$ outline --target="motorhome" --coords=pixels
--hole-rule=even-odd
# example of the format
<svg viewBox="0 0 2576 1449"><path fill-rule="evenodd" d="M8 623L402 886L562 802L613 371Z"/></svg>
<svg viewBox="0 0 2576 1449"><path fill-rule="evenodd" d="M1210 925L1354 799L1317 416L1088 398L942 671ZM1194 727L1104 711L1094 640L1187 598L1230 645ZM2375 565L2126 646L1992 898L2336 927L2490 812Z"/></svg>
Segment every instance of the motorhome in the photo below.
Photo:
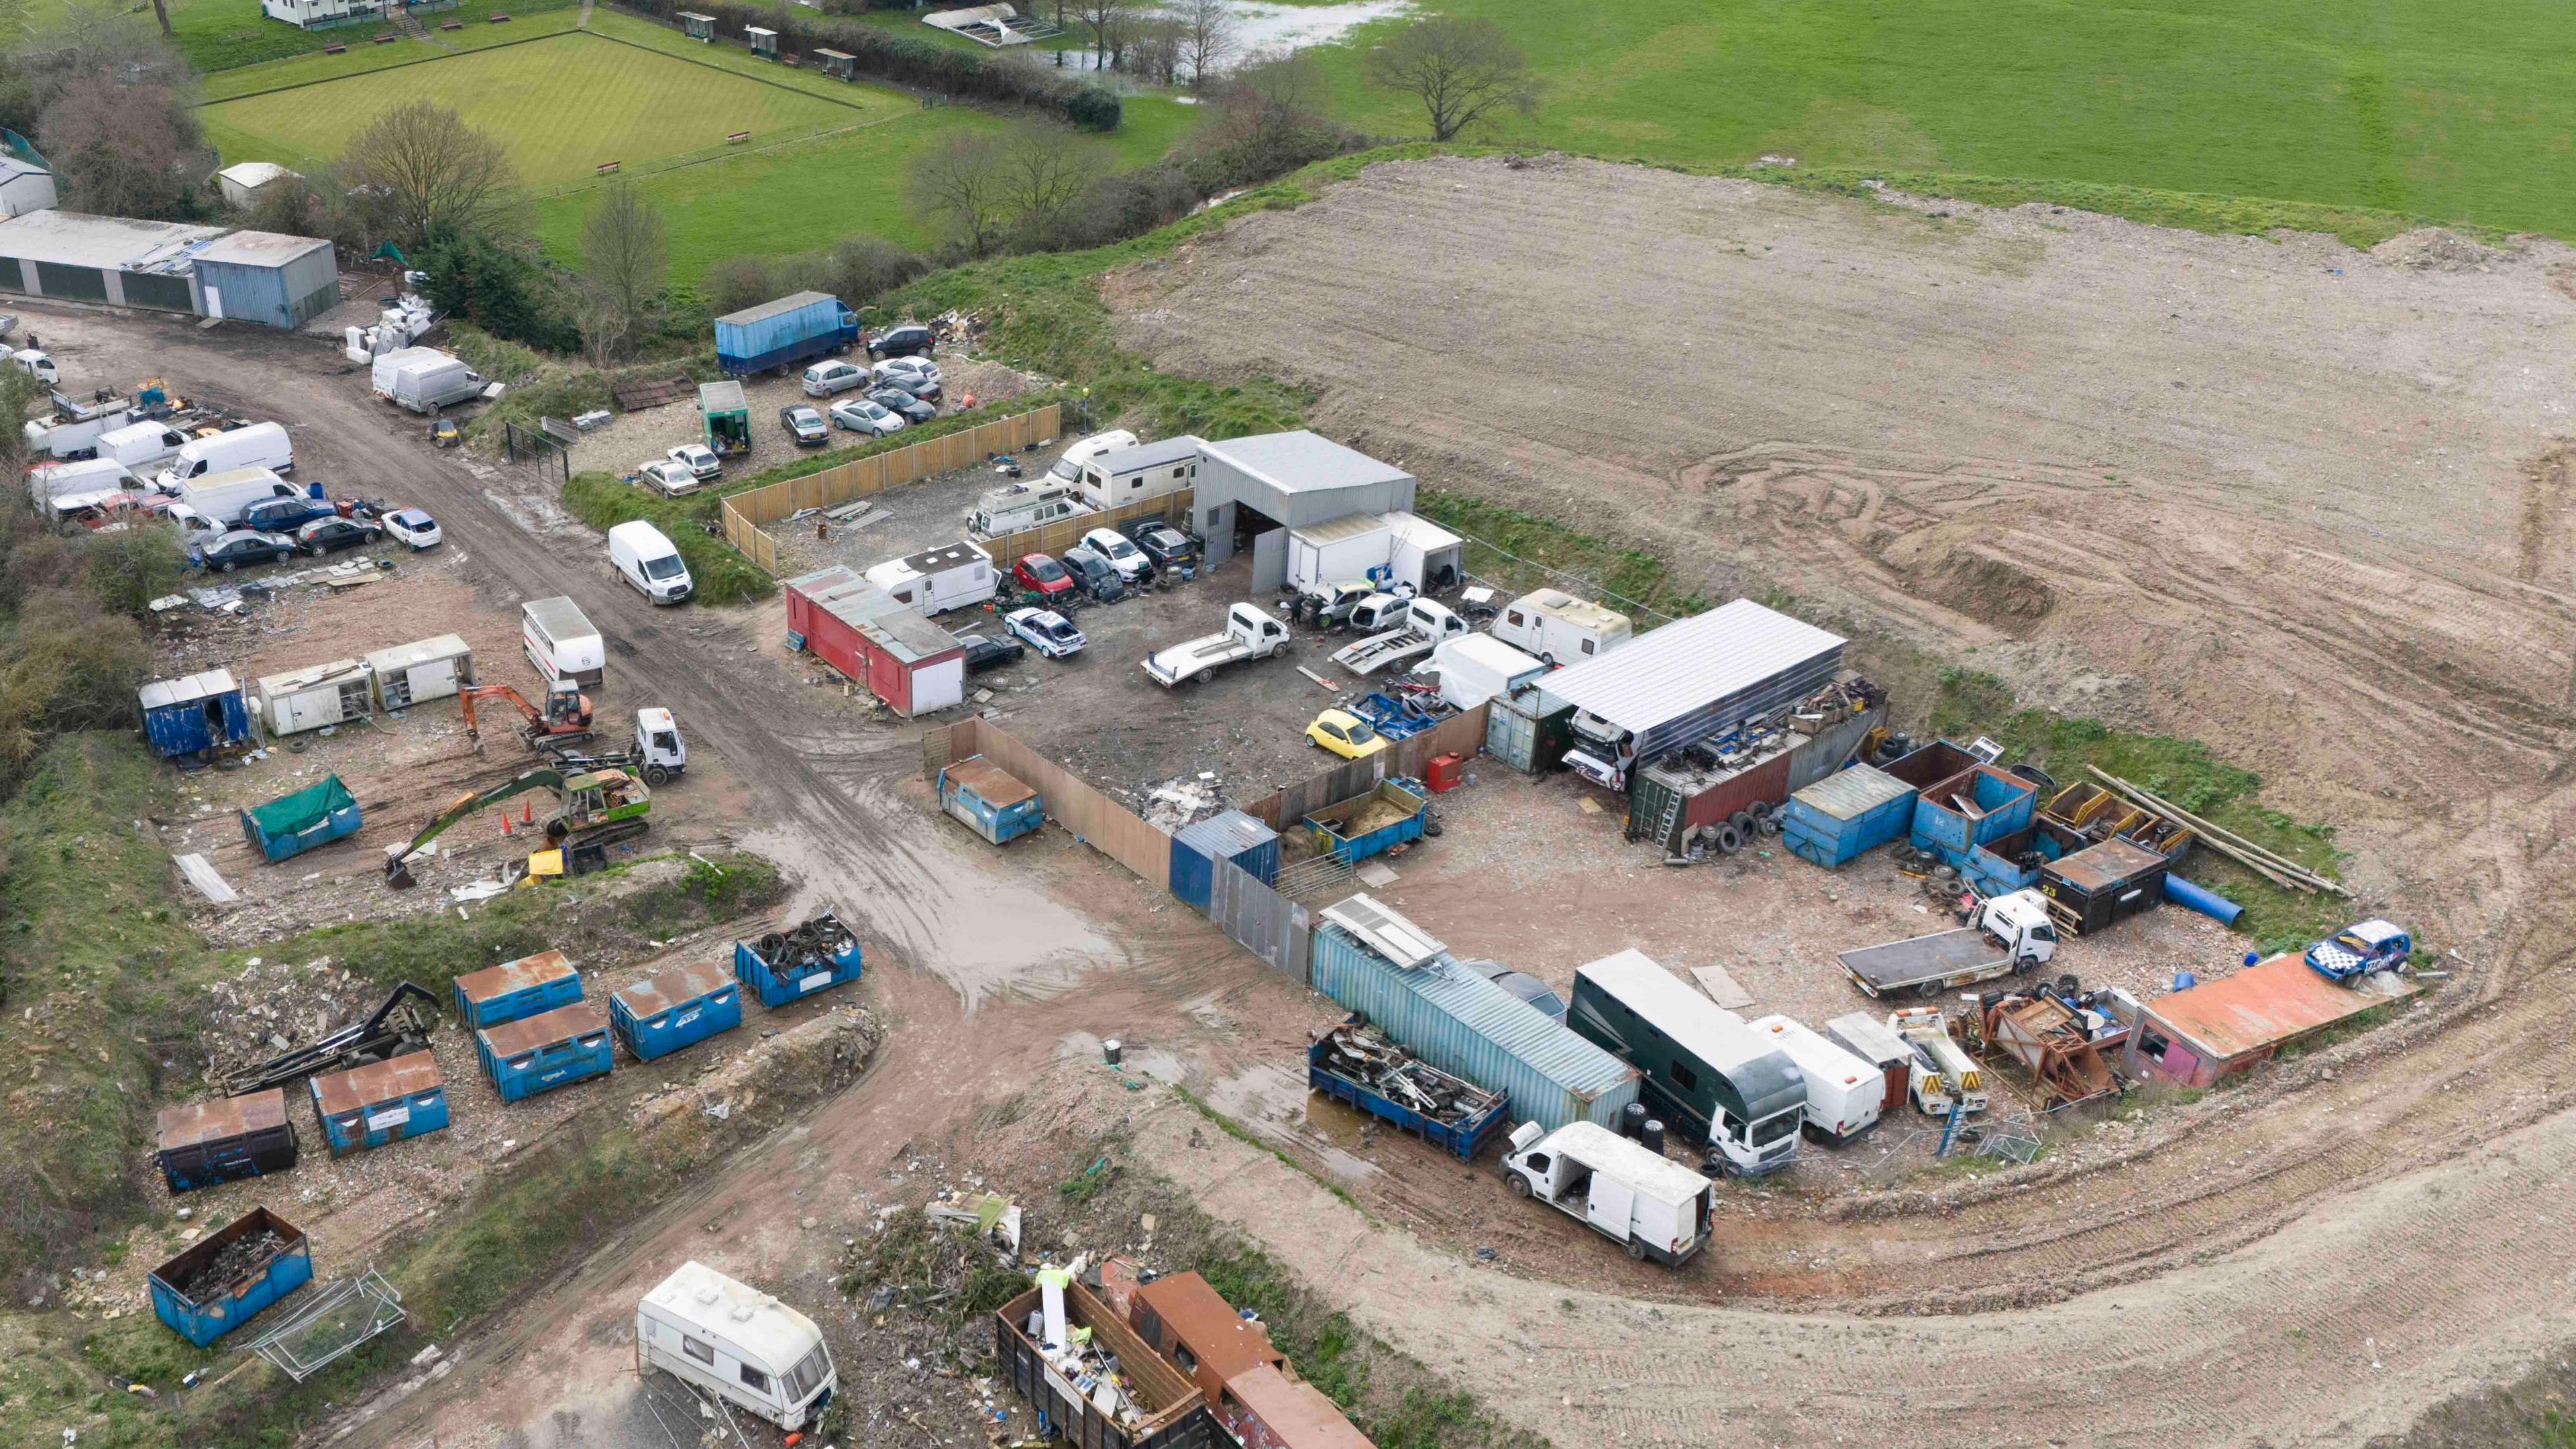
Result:
<svg viewBox="0 0 2576 1449"><path fill-rule="evenodd" d="M1835 1146L1848 1142L1878 1123L1884 1107L1885 1083L1881 1069L1786 1015L1774 1014L1747 1023L1751 1030L1772 1040L1796 1065L1806 1084L1805 1131L1809 1137Z"/></svg>
<svg viewBox="0 0 2576 1449"><path fill-rule="evenodd" d="M1711 1220L1713 1186L1707 1178L1591 1121L1577 1120L1549 1134L1536 1122L1522 1122L1511 1134L1501 1168L1513 1193L1552 1205L1621 1244L1632 1258L1678 1267L1705 1245Z"/></svg>
<svg viewBox="0 0 2576 1449"><path fill-rule="evenodd" d="M1082 500L1080 484L1048 476L1029 483L1013 483L988 490L966 517L968 531L979 538L997 538L1093 512Z"/></svg>
<svg viewBox="0 0 2576 1449"><path fill-rule="evenodd" d="M697 1391L736 1405L792 1434L810 1427L829 1403L837 1387L837 1375L823 1336L814 1321L776 1298L691 1260L641 1299L635 1317L638 1373L660 1369Z"/></svg>
<svg viewBox="0 0 2576 1449"><path fill-rule="evenodd" d="M998 590L998 578L988 554L970 542L958 541L878 564L865 571L864 577L901 603L909 604L926 616L991 600Z"/></svg>
<svg viewBox="0 0 2576 1449"><path fill-rule="evenodd" d="M1566 665L1610 651L1632 637L1632 624L1626 615L1553 588L1543 588L1514 599L1497 614L1490 627L1494 636L1551 666Z"/></svg>
<svg viewBox="0 0 2576 1449"><path fill-rule="evenodd" d="M218 473L247 468L264 468L283 475L294 470L293 447L286 429L276 422L264 422L193 438L179 449L156 481L164 492L176 492L183 484Z"/></svg>
<svg viewBox="0 0 2576 1449"><path fill-rule="evenodd" d="M1070 443L1049 470L1048 477L1078 489L1082 483L1084 471L1092 461L1106 454L1138 446L1139 438L1130 430L1114 429Z"/></svg>
<svg viewBox="0 0 2576 1449"><path fill-rule="evenodd" d="M1714 1170L1755 1177L1792 1164L1804 1114L1806 1090L1802 1073L1782 1048L1633 948L1577 968L1567 1024L1583 1036L1639 1068L1642 1096L1651 1112L1691 1142L1708 1146L1707 1165Z"/></svg>

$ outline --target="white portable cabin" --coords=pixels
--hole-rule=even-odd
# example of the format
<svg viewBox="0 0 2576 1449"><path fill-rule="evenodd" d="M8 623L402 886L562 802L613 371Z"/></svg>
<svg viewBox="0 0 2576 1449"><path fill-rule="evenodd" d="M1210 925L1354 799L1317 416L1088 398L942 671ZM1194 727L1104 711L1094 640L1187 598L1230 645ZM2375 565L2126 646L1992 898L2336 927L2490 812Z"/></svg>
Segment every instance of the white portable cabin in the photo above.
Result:
<svg viewBox="0 0 2576 1449"><path fill-rule="evenodd" d="M1084 502L1097 511L1163 497L1194 487L1202 440L1194 435L1181 436L1095 454L1083 468L1081 495Z"/></svg>
<svg viewBox="0 0 2576 1449"><path fill-rule="evenodd" d="M458 694L460 687L475 683L472 651L461 636L452 633L369 653L364 660L374 676L378 702L386 709L397 709Z"/></svg>
<svg viewBox="0 0 2576 1449"><path fill-rule="evenodd" d="M1566 666L1614 649L1632 637L1634 631L1628 616L1556 589L1541 588L1514 600L1499 613L1490 627L1494 636L1552 665Z"/></svg>
<svg viewBox="0 0 2576 1449"><path fill-rule="evenodd" d="M1544 676L1548 668L1540 661L1488 635L1470 634L1441 641L1433 650L1432 665L1438 670L1441 699L1463 711L1496 697L1509 698L1516 690Z"/></svg>
<svg viewBox="0 0 2576 1449"><path fill-rule="evenodd" d="M1426 594L1444 593L1465 583L1464 538L1413 513L1400 510L1383 515L1390 532L1390 552L1387 562L1393 579Z"/></svg>
<svg viewBox="0 0 2576 1449"><path fill-rule="evenodd" d="M1884 1107L1884 1078L1879 1068L1784 1014L1772 1014L1747 1023L1752 1030L1771 1039L1798 1068L1806 1083L1805 1127L1808 1135L1836 1146L1847 1142L1877 1123Z"/></svg>
<svg viewBox="0 0 2576 1449"><path fill-rule="evenodd" d="M523 606L523 647L533 666L550 682L568 679L584 687L598 686L604 679L605 646L600 634L569 596L530 601Z"/></svg>
<svg viewBox="0 0 2576 1449"><path fill-rule="evenodd" d="M1394 538L1385 516L1352 514L1310 526L1291 529L1287 536L1286 584L1301 590L1316 590L1333 583L1379 579L1373 571L1387 568Z"/></svg>
<svg viewBox="0 0 2576 1449"><path fill-rule="evenodd" d="M988 601L995 596L999 584L989 555L970 541L959 540L866 569L864 579L886 591L894 599L928 616Z"/></svg>
<svg viewBox="0 0 2576 1449"><path fill-rule="evenodd" d="M350 658L266 677L256 682L252 704L267 734L281 736L333 725L372 714L374 695L372 677L365 661Z"/></svg>
<svg viewBox="0 0 2576 1449"><path fill-rule="evenodd" d="M809 1427L836 1390L836 1372L821 1332L810 1318L771 1296L691 1260L639 1301L636 1324L638 1370L661 1369L691 1386L735 1404L791 1433Z"/></svg>

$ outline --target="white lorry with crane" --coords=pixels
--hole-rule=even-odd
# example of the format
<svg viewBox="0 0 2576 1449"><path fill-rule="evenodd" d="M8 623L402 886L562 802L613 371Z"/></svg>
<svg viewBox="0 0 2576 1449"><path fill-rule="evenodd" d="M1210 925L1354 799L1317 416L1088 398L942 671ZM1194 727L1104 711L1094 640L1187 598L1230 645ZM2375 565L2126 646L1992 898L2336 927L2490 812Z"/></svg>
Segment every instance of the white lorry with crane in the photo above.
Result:
<svg viewBox="0 0 2576 1449"><path fill-rule="evenodd" d="M1202 679L1223 666L1287 651L1292 643L1287 625L1250 602L1239 602L1230 606L1224 630L1152 653L1141 663L1146 673L1168 689L1192 679Z"/></svg>
<svg viewBox="0 0 2576 1449"><path fill-rule="evenodd" d="M1838 956L1855 985L1873 999L1909 993L1928 1000L1945 990L2044 965L2052 959L2058 938L2043 896L2033 888L1984 899L1975 910L1973 923L1956 929L1842 952Z"/></svg>
<svg viewBox="0 0 2576 1449"><path fill-rule="evenodd" d="M1926 1115L1948 1117L1955 1110L1963 1114L1983 1112L1988 1107L1988 1095L1982 1084L1977 1063L1949 1033L1945 1017L1938 1007L1900 1007L1887 1018L1887 1028L1910 1047L1915 1059L1910 1068L1908 1093L1918 1110Z"/></svg>

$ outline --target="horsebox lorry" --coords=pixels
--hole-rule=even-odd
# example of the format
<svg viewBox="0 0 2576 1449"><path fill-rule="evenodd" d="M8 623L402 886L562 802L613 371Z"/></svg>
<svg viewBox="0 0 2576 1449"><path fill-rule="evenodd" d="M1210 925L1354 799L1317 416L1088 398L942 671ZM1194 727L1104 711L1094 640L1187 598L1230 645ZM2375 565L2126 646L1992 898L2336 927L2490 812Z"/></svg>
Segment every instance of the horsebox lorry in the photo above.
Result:
<svg viewBox="0 0 2576 1449"><path fill-rule="evenodd" d="M1576 1032L1636 1067L1642 1075L1641 1096L1651 1113L1693 1143L1706 1145L1708 1169L1748 1176L1764 1175L1792 1165L1805 1112L1806 1090L1803 1073L1779 1046L1633 948L1577 968L1566 1024Z"/></svg>

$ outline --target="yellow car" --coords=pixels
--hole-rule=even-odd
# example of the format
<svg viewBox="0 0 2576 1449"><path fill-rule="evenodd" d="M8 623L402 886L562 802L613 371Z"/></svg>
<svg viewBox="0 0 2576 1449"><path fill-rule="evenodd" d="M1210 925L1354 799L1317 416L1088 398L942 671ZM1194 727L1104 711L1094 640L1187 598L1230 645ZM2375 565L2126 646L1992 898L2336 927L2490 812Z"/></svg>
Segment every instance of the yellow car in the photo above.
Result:
<svg viewBox="0 0 2576 1449"><path fill-rule="evenodd" d="M1365 721L1346 711L1337 708L1323 710L1305 731L1308 742L1347 759L1363 759L1386 748L1386 741Z"/></svg>

